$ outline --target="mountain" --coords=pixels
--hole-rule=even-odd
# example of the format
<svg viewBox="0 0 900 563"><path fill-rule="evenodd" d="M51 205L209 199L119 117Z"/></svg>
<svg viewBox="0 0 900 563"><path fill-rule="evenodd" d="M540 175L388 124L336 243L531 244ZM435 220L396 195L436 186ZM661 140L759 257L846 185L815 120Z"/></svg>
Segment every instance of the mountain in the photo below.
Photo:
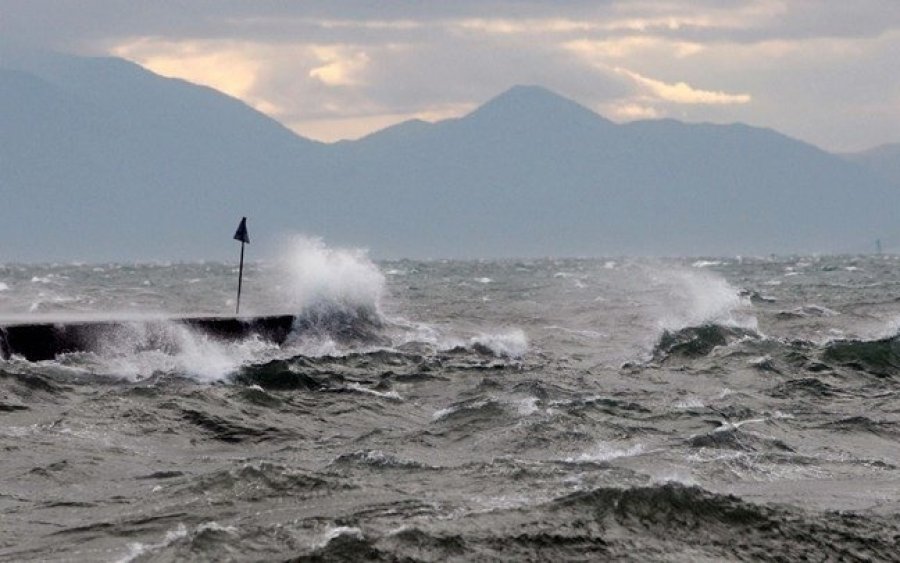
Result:
<svg viewBox="0 0 900 563"><path fill-rule="evenodd" d="M844 155L848 160L859 164L900 189L900 143L883 145L866 151L857 153Z"/></svg>
<svg viewBox="0 0 900 563"><path fill-rule="evenodd" d="M210 89L159 76L120 59L22 53L0 57L0 200L4 201L0 261L228 258L234 249L228 241L239 216L248 215L253 242L274 240L280 232L299 231L321 235L333 243L369 247L377 257L474 257L649 254L701 255L747 253L821 252L869 249L871 241L895 229L889 211L899 202L898 190L862 166L769 130L739 125L684 124L670 119L618 124L539 86L515 86L464 117L433 123L409 121L359 139L326 145L304 139L241 102Z"/></svg>
<svg viewBox="0 0 900 563"><path fill-rule="evenodd" d="M839 251L868 248L879 233L894 226L883 202L898 200L897 192L856 165L773 131L740 125L686 124L670 120L644 121L618 125L541 87L515 87L463 118L431 124L406 123L340 147L344 160L366 172L341 178L344 186L351 186L359 207L392 226L389 231L370 224L368 231L379 247L395 249L405 236L428 241L428 250L436 256L464 255L468 248L487 256L662 254L699 254Z"/></svg>
<svg viewBox="0 0 900 563"><path fill-rule="evenodd" d="M196 257L219 242L219 230L233 229L236 214L264 214L265 194L293 189L304 155L313 155L322 145L301 138L271 119L220 92L178 80L162 78L128 62L112 58L85 58L43 53L0 58L0 196L7 211L3 229L4 259L55 260L86 258L100 259L129 257L178 258Z"/></svg>

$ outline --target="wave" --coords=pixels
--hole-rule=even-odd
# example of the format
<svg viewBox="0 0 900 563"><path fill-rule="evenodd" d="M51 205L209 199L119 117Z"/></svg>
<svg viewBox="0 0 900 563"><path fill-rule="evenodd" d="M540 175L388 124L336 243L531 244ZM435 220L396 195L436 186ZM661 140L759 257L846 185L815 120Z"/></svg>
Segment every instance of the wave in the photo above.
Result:
<svg viewBox="0 0 900 563"><path fill-rule="evenodd" d="M273 273L270 283L284 306L290 310L300 312L304 316L311 316L310 312L322 310L329 314L339 310L348 312L365 311L372 317L381 317L381 302L386 292L385 277L363 250L355 249L328 248L321 239L303 236L294 236L287 239L281 251L277 269Z"/></svg>
<svg viewBox="0 0 900 563"><path fill-rule="evenodd" d="M290 536L292 541L277 543L291 561L550 560L664 560L677 559L706 560L799 560L812 559L895 560L898 525L891 517L849 512L813 512L778 504L756 504L732 495L713 492L700 487L669 482L630 487L600 487L579 491L537 504L502 507L490 511L454 512L451 518L432 518L434 507L399 501L378 506L386 518L376 526L367 526L359 513L331 520L318 517L304 521L303 533ZM259 539L262 533L284 537L279 528L241 528L206 520L196 525L180 523L156 542L131 544L123 562L149 555L167 559L246 559L271 558L271 551L264 551ZM281 487L288 484L277 471L246 474L247 486L239 487L242 499L284 494ZM314 494L330 484L300 480L302 495ZM400 515L410 511L418 517L404 519Z"/></svg>
<svg viewBox="0 0 900 563"><path fill-rule="evenodd" d="M854 416L821 425L822 429L823 428L845 432L862 432L869 433L895 439L900 435L900 423L891 421L877 421L865 416Z"/></svg>
<svg viewBox="0 0 900 563"><path fill-rule="evenodd" d="M220 470L194 478L193 482L175 488L177 493L186 491L208 495L219 495L229 499L256 500L275 497L309 497L324 494L330 490L342 490L355 487L326 476L306 470L269 462L251 462L234 469Z"/></svg>
<svg viewBox="0 0 900 563"><path fill-rule="evenodd" d="M640 443L618 445L613 443L599 442L594 448L575 457L569 457L564 460L568 463L594 463L605 462L620 458L631 457L637 456L645 453L645 446Z"/></svg>
<svg viewBox="0 0 900 563"><path fill-rule="evenodd" d="M502 358L520 359L524 356L528 349L528 340L523 330L516 329L507 332L493 333L486 333L473 337L469 341L469 346L474 350L482 354Z"/></svg>
<svg viewBox="0 0 900 563"><path fill-rule="evenodd" d="M841 315L838 312L823 306L813 304L801 306L787 311L780 311L775 314L776 318L783 319L814 318L831 317Z"/></svg>
<svg viewBox="0 0 900 563"><path fill-rule="evenodd" d="M900 376L900 334L874 339L829 339L821 341L769 338L753 329L712 323L672 330L664 330L650 352L650 361L663 365L668 363L690 361L708 357L718 348L729 348L723 357L737 355L746 358L745 363L759 371L778 374L802 371L813 373L833 373L848 370L882 378ZM840 394L841 391L813 377L800 377L780 384L772 390L772 396L787 396L799 394L822 397ZM636 367L631 362L622 367Z"/></svg>
<svg viewBox="0 0 900 563"><path fill-rule="evenodd" d="M498 355L492 351L488 351L476 343L470 346L462 344L448 350L441 350L423 342L406 342L400 346L383 348L376 345L366 349L343 352L339 350L319 355L298 355L242 365L228 376L227 380L239 384L259 387L266 390L294 390L340 392L349 392L370 395L389 400L402 401L402 396L391 388L394 382L407 383L417 381L446 379L448 371L520 370L520 360ZM295 349L286 349L281 354L292 353Z"/></svg>
<svg viewBox="0 0 900 563"><path fill-rule="evenodd" d="M696 326L687 327L677 330L664 330L652 352L652 359L657 362L662 363L674 358L693 359L707 356L717 347L726 346L734 342L747 339L760 339L761 337L755 330L751 329L709 323Z"/></svg>
<svg viewBox="0 0 900 563"><path fill-rule="evenodd" d="M813 377L807 377L805 378L793 379L777 385L768 393L775 398L794 398L800 396L804 396L812 398L828 398L843 395L842 391L834 386Z"/></svg>
<svg viewBox="0 0 900 563"><path fill-rule="evenodd" d="M350 453L342 454L333 460L330 465L335 466L368 466L383 469L436 469L432 466L415 461L401 458L392 454L386 453L380 450L360 450Z"/></svg>
<svg viewBox="0 0 900 563"><path fill-rule="evenodd" d="M726 424L711 432L694 436L686 440L687 445L694 448L701 448L724 449L747 452L770 452L774 451L793 452L792 448L780 440L765 437L749 432L742 431L739 427L731 424Z"/></svg>
<svg viewBox="0 0 900 563"><path fill-rule="evenodd" d="M898 527L886 519L873 518L862 521L857 515L836 513L810 513L782 506L754 504L731 495L718 494L695 486L667 483L650 486L627 488L602 488L575 493L552 502L545 517L557 521L572 521L571 512L589 517L598 528L593 541L603 538L604 556L613 558L662 559L672 553L679 553L689 559L769 560L775 552L787 560L804 559L812 555L852 553L861 560L893 559L896 554L891 535ZM560 529L557 534L575 531ZM751 536L753 541L742 541ZM617 530L613 536L607 532Z"/></svg>
<svg viewBox="0 0 900 563"><path fill-rule="evenodd" d="M470 399L454 403L450 406L434 412L431 421L443 423L454 423L458 425L467 425L493 419L506 417L506 410L503 402L493 398L485 398L481 399Z"/></svg>
<svg viewBox="0 0 900 563"><path fill-rule="evenodd" d="M186 408L181 410L181 417L184 421L194 425L208 434L212 438L223 442L234 443L249 441L263 441L278 438L288 438L295 437L292 433L276 427L268 426L255 426L244 424L199 410Z"/></svg>
<svg viewBox="0 0 900 563"><path fill-rule="evenodd" d="M217 334L191 320L183 321L166 319L104 323L95 326L85 325L85 338L75 334L77 351L65 353L42 363L62 366L87 375L106 376L132 381L140 381L159 374L169 374L193 379L200 382L213 382L225 380L242 368L304 353L314 355L318 352L333 352L352 347L383 345L389 341L382 335L383 321L366 311L337 310L327 314L320 308L308 314L299 315L290 320L282 342L262 328L258 330L252 326L255 320L245 321L252 324L239 330L237 336Z"/></svg>
<svg viewBox="0 0 900 563"><path fill-rule="evenodd" d="M858 371L866 372L877 376L888 377L900 374L900 334L875 340L835 340L826 344L823 356L824 361L837 363L838 365Z"/></svg>
<svg viewBox="0 0 900 563"><path fill-rule="evenodd" d="M660 328L665 331L676 331L687 327L707 325L718 325L755 331L758 327L758 321L751 312L752 304L746 294L728 283L725 279L714 273L702 270L675 270L655 273L656 282L667 293L659 321Z"/></svg>
<svg viewBox="0 0 900 563"><path fill-rule="evenodd" d="M528 338L523 331L515 328L460 337L446 335L427 325L390 317L382 309L382 300L386 294L385 277L363 251L327 248L319 239L293 237L274 266L266 266L266 289L286 314L276 317L248 317L244 319L175 320L156 317L118 321L82 321L61 325L70 346L62 346L46 360L38 358L45 369L58 367L94 380L105 377L135 382L163 375L188 378L204 383L232 381L274 389L324 390L341 387L348 391L399 399L397 393L357 384L347 385L343 378L326 374L316 367L329 362L340 364L339 374L358 363L377 369L394 361L403 366L447 366L460 369L495 369L523 360L528 350ZM263 326L267 319L277 319L280 324L274 332ZM223 332L214 327L223 323L236 324ZM412 370L398 371L413 378ZM289 325L282 326L281 319L289 319ZM246 327L247 321L261 326Z"/></svg>
<svg viewBox="0 0 900 563"><path fill-rule="evenodd" d="M888 518L839 513L811 513L785 506L754 504L738 497L674 483L668 483L626 488L602 487L574 493L538 505L513 507L454 517L454 530L420 521L380 536L374 531L336 526L329 528L301 559L306 560L442 560L446 559L487 560L668 560L672 558L695 560L771 560L774 554L789 561L823 557L841 558L850 554L858 560L893 560L896 554L894 536L898 527Z"/></svg>

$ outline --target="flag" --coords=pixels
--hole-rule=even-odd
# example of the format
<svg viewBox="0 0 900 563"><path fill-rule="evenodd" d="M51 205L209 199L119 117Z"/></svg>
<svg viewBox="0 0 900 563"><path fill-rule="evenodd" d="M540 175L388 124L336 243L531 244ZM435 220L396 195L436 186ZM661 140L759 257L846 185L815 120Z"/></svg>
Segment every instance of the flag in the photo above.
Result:
<svg viewBox="0 0 900 563"><path fill-rule="evenodd" d="M250 243L249 236L246 224L246 217L243 217L235 233L233 238L242 242L243 243Z"/></svg>

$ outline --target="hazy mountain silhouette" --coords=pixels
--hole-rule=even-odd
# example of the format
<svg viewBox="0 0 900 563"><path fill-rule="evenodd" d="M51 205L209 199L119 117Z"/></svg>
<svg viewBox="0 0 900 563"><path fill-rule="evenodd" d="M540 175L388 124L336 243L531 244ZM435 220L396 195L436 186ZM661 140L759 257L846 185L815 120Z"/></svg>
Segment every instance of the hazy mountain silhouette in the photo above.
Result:
<svg viewBox="0 0 900 563"><path fill-rule="evenodd" d="M740 125L691 125L669 120L616 124L581 106L540 87L514 87L464 117L435 123L409 121L354 141L326 145L306 140L240 102L208 88L160 77L123 60L22 53L0 59L0 193L4 207L2 261L231 257L230 235L239 217L247 214L254 242L284 230L319 234L338 243L370 247L377 256L445 257L651 254L720 254L850 250L870 247L870 241L895 228L889 212L900 202L896 189L859 165L771 131Z"/></svg>
<svg viewBox="0 0 900 563"><path fill-rule="evenodd" d="M300 138L276 122L236 100L208 88L158 76L124 60L109 58L82 58L59 55L26 53L22 56L0 58L0 194L4 203L3 259L52 260L87 257L175 257L200 256L220 240L218 230L235 221L235 213L264 214L262 200L267 193L295 187L300 155L314 152L319 144Z"/></svg>
<svg viewBox="0 0 900 563"><path fill-rule="evenodd" d="M393 229L380 229L371 224L370 236L387 249L402 246L404 235L427 241L434 255L502 255L693 254L839 251L868 246L875 233L893 226L883 201L899 199L895 192L860 168L818 149L769 130L739 125L691 125L669 120L646 121L617 125L540 87L515 87L463 118L433 124L405 123L340 147L344 158L366 172L342 179L361 198L374 221L389 221Z"/></svg>
<svg viewBox="0 0 900 563"><path fill-rule="evenodd" d="M852 154L843 155L849 160L857 163L865 167L877 175L891 183L900 190L900 143L894 143L879 146L869 150Z"/></svg>

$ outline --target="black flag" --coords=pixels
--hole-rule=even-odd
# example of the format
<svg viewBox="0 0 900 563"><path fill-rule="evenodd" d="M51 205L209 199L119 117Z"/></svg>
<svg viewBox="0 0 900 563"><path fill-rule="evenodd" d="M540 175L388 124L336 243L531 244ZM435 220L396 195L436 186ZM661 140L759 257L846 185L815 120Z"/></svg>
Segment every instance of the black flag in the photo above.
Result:
<svg viewBox="0 0 900 563"><path fill-rule="evenodd" d="M246 217L243 217L235 233L233 238L242 242L243 243L250 243L249 236L246 224Z"/></svg>

